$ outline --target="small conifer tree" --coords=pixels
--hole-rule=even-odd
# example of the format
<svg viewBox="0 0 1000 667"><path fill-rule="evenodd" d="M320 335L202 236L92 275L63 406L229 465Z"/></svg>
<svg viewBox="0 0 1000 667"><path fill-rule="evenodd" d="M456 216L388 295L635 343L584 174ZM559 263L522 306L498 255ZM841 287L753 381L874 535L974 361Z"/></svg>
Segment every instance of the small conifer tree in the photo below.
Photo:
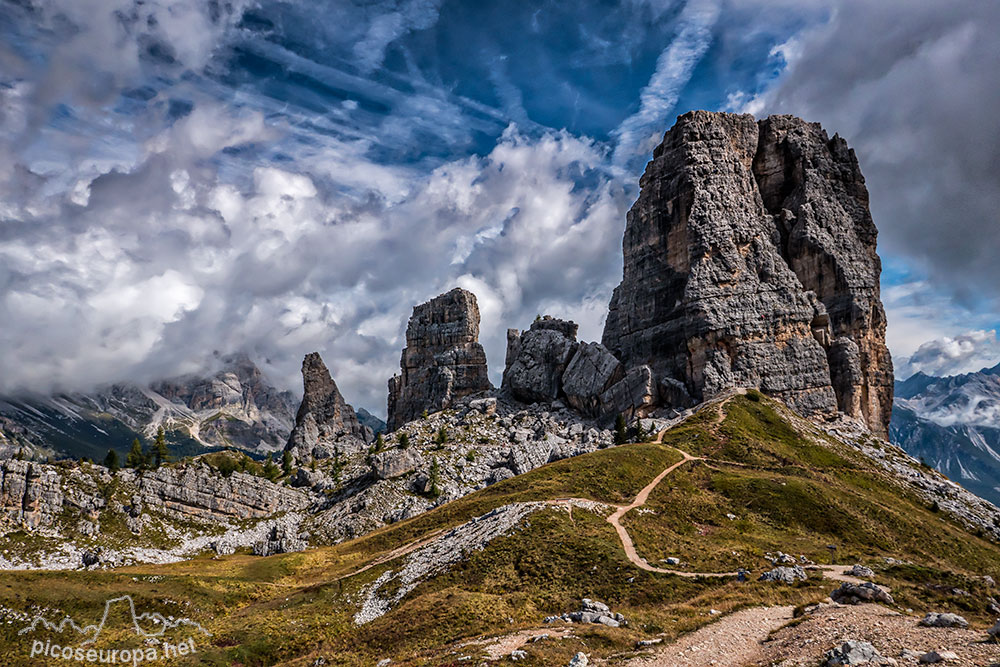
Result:
<svg viewBox="0 0 1000 667"><path fill-rule="evenodd" d="M617 445L625 444L628 440L626 419L623 414L620 413L616 416L614 432L614 443Z"/></svg>
<svg viewBox="0 0 1000 667"><path fill-rule="evenodd" d="M113 449L109 449L104 460L104 466L108 468L113 473L119 470L120 466L118 453Z"/></svg>
<svg viewBox="0 0 1000 667"><path fill-rule="evenodd" d="M141 470L145 468L147 461L146 455L138 438L135 438L132 443L130 450L126 458L126 466L136 470Z"/></svg>

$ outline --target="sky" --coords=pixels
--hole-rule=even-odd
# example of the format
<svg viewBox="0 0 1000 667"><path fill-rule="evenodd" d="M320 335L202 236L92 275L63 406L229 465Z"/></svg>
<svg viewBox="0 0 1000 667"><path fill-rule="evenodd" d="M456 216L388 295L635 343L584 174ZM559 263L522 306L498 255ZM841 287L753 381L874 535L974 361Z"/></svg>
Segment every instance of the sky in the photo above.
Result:
<svg viewBox="0 0 1000 667"><path fill-rule="evenodd" d="M648 0L541 2L422 0L0 0L0 391L83 391L116 380L143 382L210 368L218 354L246 350L278 385L299 391L302 355L318 349L350 403L384 415L387 380L397 369L411 307L457 285L477 294L492 379L500 382L507 327L526 328L538 313L574 319L584 340L599 340L611 291L621 277L621 236L643 166L675 117L691 109L797 114L845 137L857 153L868 184L884 267L882 285L897 376L966 372L1000 362L1000 261L1000 4L975 0L941 2L902 0Z"/></svg>

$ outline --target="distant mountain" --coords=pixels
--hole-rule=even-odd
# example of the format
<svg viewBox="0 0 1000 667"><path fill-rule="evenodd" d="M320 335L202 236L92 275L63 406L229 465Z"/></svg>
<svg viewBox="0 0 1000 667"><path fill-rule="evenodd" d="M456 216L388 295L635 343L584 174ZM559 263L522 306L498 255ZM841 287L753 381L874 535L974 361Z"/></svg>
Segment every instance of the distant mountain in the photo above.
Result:
<svg viewBox="0 0 1000 667"><path fill-rule="evenodd" d="M1000 365L979 372L941 378L918 373L904 381L897 382L890 432L891 441L979 495L995 503L1000 502Z"/></svg>
<svg viewBox="0 0 1000 667"><path fill-rule="evenodd" d="M110 447L125 452L135 437L149 441L161 425L165 428L174 456L202 453L206 448L233 447L260 453L278 450L284 446L294 421L296 402L291 393L274 388L256 365L245 355L239 354L221 358L221 369L209 376L188 375L157 382L147 386L119 383L86 394L30 395L0 397L0 457L10 457L22 448L27 455L102 459Z"/></svg>
<svg viewBox="0 0 1000 667"><path fill-rule="evenodd" d="M364 408L360 408L356 411L358 419L362 425L366 426L371 429L373 433L385 432L387 427L386 422L371 413Z"/></svg>

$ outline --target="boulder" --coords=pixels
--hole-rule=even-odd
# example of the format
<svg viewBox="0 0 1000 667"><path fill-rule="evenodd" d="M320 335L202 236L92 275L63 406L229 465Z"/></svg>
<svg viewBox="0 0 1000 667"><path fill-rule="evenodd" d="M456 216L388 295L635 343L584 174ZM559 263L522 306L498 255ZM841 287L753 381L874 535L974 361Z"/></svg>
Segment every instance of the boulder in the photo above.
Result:
<svg viewBox="0 0 1000 667"><path fill-rule="evenodd" d="M621 364L608 349L599 343L581 342L562 376L562 387L567 403L581 413L595 417L602 416L601 395L624 377L624 370Z"/></svg>
<svg viewBox="0 0 1000 667"><path fill-rule="evenodd" d="M854 566L845 572L846 575L867 579L874 577L874 571L867 567L856 563Z"/></svg>
<svg viewBox="0 0 1000 667"><path fill-rule="evenodd" d="M843 582L840 587L832 592L830 596L832 600L841 604L857 604L869 602L880 602L888 604L894 604L894 600L891 595L873 583L867 582L856 584L848 582Z"/></svg>
<svg viewBox="0 0 1000 667"><path fill-rule="evenodd" d="M562 393L562 376L576 349L576 333L577 327L575 323L546 316L536 320L528 331L521 333L514 329L508 330L508 352L501 388L508 390L514 398L527 403L556 401Z"/></svg>
<svg viewBox="0 0 1000 667"><path fill-rule="evenodd" d="M778 583L793 584L797 581L804 581L808 578L806 573L801 566L796 565L789 567L783 566L775 568L762 574L758 580Z"/></svg>
<svg viewBox="0 0 1000 667"><path fill-rule="evenodd" d="M385 480L402 476L421 468L424 464L423 456L414 448L402 449L397 448L377 453L372 457L371 464L374 474L380 479Z"/></svg>
<svg viewBox="0 0 1000 667"><path fill-rule="evenodd" d="M605 417L613 417L621 413L628 418L643 414L643 410L653 406L657 396L657 391L652 372L649 366L642 365L629 369L621 380L611 386L600 396L601 414Z"/></svg>
<svg viewBox="0 0 1000 667"><path fill-rule="evenodd" d="M921 655L919 661L922 664L933 664L959 661L959 657L955 652L944 650L934 650Z"/></svg>
<svg viewBox="0 0 1000 667"><path fill-rule="evenodd" d="M881 655L872 644L863 641L849 640L825 653L826 667L835 667L843 665L895 665L896 661Z"/></svg>
<svg viewBox="0 0 1000 667"><path fill-rule="evenodd" d="M953 627L964 628L968 628L968 621L963 617L953 613L936 613L932 612L927 614L920 622L920 626L949 628Z"/></svg>

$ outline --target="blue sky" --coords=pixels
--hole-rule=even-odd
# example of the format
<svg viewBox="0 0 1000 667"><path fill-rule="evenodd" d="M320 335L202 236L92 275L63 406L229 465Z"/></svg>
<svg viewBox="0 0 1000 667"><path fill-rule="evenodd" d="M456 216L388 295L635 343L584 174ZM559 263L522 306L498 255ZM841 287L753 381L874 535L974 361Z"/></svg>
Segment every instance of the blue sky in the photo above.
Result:
<svg viewBox="0 0 1000 667"><path fill-rule="evenodd" d="M301 355L319 349L351 402L383 412L386 380L397 368L405 322L412 305L458 284L477 292L483 315L483 339L494 375L502 368L506 327L525 327L538 312L574 318L586 339L599 339L610 291L620 278L623 221L649 153L677 115L693 108L801 115L845 136L857 151L868 181L885 269L883 284L897 369L948 373L993 364L1000 358L995 335L1000 163L998 15L989 3L957 2L944 9L904 2L740 0L643 0L527 3L412 0L369 2L134 0L0 0L0 333L1 390L81 389L119 379L145 380L204 368L218 352L244 349L263 361L277 382L295 389Z"/></svg>

